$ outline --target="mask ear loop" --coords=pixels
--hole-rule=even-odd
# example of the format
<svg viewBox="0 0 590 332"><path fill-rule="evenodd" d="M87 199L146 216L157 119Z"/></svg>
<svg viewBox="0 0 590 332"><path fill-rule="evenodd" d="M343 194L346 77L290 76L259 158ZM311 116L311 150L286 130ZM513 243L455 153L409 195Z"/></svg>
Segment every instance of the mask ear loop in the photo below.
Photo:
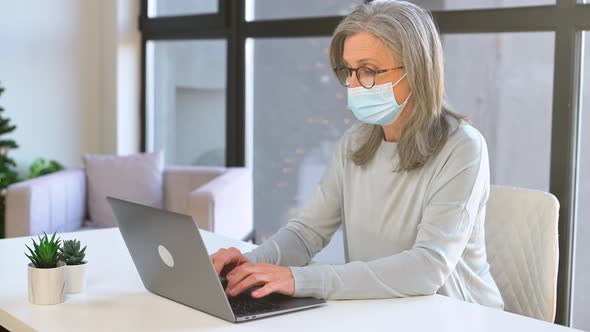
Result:
<svg viewBox="0 0 590 332"><path fill-rule="evenodd" d="M406 77L407 73L404 73L404 75L394 83L393 83L392 87L395 87L400 81Z"/></svg>
<svg viewBox="0 0 590 332"><path fill-rule="evenodd" d="M396 86L400 81L406 77L407 73L404 73L404 75L394 83L393 82L392 88ZM406 99L400 106L406 107L405 106L405 105L408 101L413 92L414 91L411 91Z"/></svg>
<svg viewBox="0 0 590 332"><path fill-rule="evenodd" d="M408 101L413 92L414 91L411 91L406 99L400 106L403 105L405 108L405 105Z"/></svg>

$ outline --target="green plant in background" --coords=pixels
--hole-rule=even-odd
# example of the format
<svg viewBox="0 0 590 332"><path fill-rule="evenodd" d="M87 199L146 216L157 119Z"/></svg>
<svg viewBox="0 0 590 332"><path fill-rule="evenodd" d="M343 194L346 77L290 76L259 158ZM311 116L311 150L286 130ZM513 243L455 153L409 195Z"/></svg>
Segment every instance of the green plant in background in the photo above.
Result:
<svg viewBox="0 0 590 332"><path fill-rule="evenodd" d="M7 155L11 149L19 148L17 144L14 140L5 138L6 135L12 132L16 129L16 126L10 124L10 118L3 116L4 108L0 107L0 239L4 237L4 226L5 204L5 189L12 184L19 181L18 174L15 169L16 165L15 161ZM0 83L0 97L5 90Z"/></svg>
<svg viewBox="0 0 590 332"><path fill-rule="evenodd" d="M68 265L79 265L84 263L85 254L86 246L80 250L81 245L79 240L64 240L61 248L60 249L61 260L65 262Z"/></svg>
<svg viewBox="0 0 590 332"><path fill-rule="evenodd" d="M55 268L60 259L60 255L59 251L60 245L60 238L55 239L57 233L54 233L51 239L48 239L47 234L44 233L43 237L39 236L39 244L36 243L34 239L31 239L33 242L34 251L29 246L25 244L30 253L30 255L26 253L25 254L30 260L36 268Z"/></svg>
<svg viewBox="0 0 590 332"><path fill-rule="evenodd" d="M16 168L16 162L7 155L11 149L15 149L19 147L14 140L5 138L5 135L12 133L17 127L11 124L11 119L2 115L5 109L0 106L0 239L4 238L5 234L5 200L6 188L13 184L23 180L19 178ZM30 167L28 179L34 178L55 172L65 169L61 164L56 161L52 160L48 162L41 158L37 158ZM0 83L0 97L5 90Z"/></svg>
<svg viewBox="0 0 590 332"><path fill-rule="evenodd" d="M65 167L58 162L54 160L48 162L42 158L38 158L34 160L29 169L29 179L35 178L52 173L60 171Z"/></svg>

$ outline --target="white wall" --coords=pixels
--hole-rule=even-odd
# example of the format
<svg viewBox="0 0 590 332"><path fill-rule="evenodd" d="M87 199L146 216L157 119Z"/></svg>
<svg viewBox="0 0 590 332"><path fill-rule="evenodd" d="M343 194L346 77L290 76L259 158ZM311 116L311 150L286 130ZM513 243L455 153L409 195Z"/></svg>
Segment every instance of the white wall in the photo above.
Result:
<svg viewBox="0 0 590 332"><path fill-rule="evenodd" d="M133 33L131 26L135 29L138 12L136 0L65 0L43 1L24 0L18 1L0 0L0 80L6 91L0 99L0 103L18 127L12 136L19 144L21 148L11 152L22 172L37 157L55 159L70 167L80 166L82 153L118 153L121 149L131 153L138 144L137 125L139 100L136 92L140 83L135 81L139 68L123 71L117 64L124 64L133 68L137 67L139 43L138 32ZM134 49L129 57L123 58L119 55L124 47ZM124 90L118 82L124 79L128 80ZM127 91L126 98L117 94L118 90ZM123 108L136 115L122 114ZM122 23L131 20L133 24Z"/></svg>

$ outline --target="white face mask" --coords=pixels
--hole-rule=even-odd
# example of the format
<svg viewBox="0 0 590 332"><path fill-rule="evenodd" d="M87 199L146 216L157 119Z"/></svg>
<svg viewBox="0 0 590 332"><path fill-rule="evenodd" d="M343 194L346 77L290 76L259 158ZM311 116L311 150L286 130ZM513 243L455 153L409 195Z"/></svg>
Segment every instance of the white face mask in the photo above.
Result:
<svg viewBox="0 0 590 332"><path fill-rule="evenodd" d="M392 84L391 82L374 86L370 90L363 87L348 88L348 104L352 111L359 121L369 124L382 125L386 125L395 121L408 102L411 92L403 103L400 106L396 101L393 89L406 75L405 73L399 80Z"/></svg>

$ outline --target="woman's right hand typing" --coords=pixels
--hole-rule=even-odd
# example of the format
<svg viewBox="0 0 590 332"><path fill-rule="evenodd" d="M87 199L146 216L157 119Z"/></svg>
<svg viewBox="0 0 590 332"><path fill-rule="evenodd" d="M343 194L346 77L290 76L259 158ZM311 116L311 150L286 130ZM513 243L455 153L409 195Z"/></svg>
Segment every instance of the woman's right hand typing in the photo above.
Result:
<svg viewBox="0 0 590 332"><path fill-rule="evenodd" d="M223 248L219 250L210 256L211 259L217 274L223 277L229 272L238 266L251 262L244 256L241 253L238 249L234 247L228 248Z"/></svg>

